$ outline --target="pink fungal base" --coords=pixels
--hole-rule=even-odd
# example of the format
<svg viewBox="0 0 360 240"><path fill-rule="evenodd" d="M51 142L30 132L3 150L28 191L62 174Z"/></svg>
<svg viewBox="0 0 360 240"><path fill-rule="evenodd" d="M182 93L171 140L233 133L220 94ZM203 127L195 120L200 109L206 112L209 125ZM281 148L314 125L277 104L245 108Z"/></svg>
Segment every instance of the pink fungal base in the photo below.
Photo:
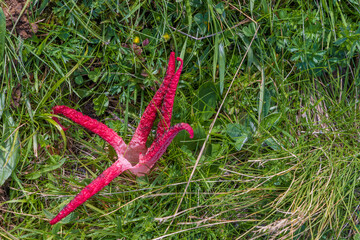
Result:
<svg viewBox="0 0 360 240"><path fill-rule="evenodd" d="M111 145L115 150L118 156L118 160L101 174L81 191L72 201L61 210L57 216L50 221L51 225L55 224L68 215L87 200L106 186L115 178L125 171L128 170L138 177L148 173L157 161L165 152L167 148L175 136L182 130L186 130L190 134L190 138L193 138L193 130L189 124L185 123L176 124L172 128L170 125L175 94L183 66L183 62L181 58L176 59L181 63L179 69L175 73L175 52L171 52L167 72L162 84L145 110L138 126L129 144L127 146L122 138L114 131L102 123L66 106L56 106L52 109L54 114L61 114L73 121L98 135ZM161 118L158 124L156 138L148 150L145 145L154 122L157 116L159 110L161 114ZM61 125L58 119L55 116L53 119L66 131L68 129Z"/></svg>

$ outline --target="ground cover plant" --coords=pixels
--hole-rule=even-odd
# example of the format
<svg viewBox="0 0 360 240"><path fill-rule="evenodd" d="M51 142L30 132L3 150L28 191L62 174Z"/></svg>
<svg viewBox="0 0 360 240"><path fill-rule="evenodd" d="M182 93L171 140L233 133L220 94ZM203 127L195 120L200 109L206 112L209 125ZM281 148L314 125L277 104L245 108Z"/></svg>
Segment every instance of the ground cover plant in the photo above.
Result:
<svg viewBox="0 0 360 240"><path fill-rule="evenodd" d="M0 239L193 239L360 239L359 220L359 88L360 6L357 1L222 1L208 0L158 1L65 0L61 1L1 1L3 10L19 4L24 11L0 11L0 125ZM48 221L70 202L77 193L117 160L116 150L97 135L73 123L61 115L54 115L51 110L55 105L65 105L107 125L127 142L131 140L147 105L163 82L169 57L172 50L183 59L183 67L173 107L172 125L188 122L194 130L194 138L190 140L186 132L180 132L148 175L137 177L130 173L124 173L53 227ZM53 117L58 117L60 123L69 128L65 133ZM148 144L156 138L155 128L150 133ZM9 18L9 12L17 13L15 18ZM27 39L19 32L25 30ZM15 28L20 21L23 28Z"/></svg>

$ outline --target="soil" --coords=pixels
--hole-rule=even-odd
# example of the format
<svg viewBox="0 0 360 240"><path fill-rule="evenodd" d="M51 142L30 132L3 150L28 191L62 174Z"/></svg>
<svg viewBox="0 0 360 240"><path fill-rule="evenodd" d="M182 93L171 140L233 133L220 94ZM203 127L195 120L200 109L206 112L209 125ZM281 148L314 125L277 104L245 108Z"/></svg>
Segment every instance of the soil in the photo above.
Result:
<svg viewBox="0 0 360 240"><path fill-rule="evenodd" d="M0 187L0 228L1 226L5 226L4 224L4 220L3 215L5 215L5 211L4 213L1 208L2 208L6 209L7 205L2 203L9 200L9 194L8 196L9 190L8 183L6 180L5 183L1 186ZM1 231L1 227L0 229Z"/></svg>
<svg viewBox="0 0 360 240"><path fill-rule="evenodd" d="M0 203L5 202L7 199L6 189L5 186L1 186L0 189Z"/></svg>
<svg viewBox="0 0 360 240"><path fill-rule="evenodd" d="M15 29L16 33L20 36L25 39L31 37L33 33L37 33L38 27L36 23L30 23L28 17L27 17L30 12L29 6L27 6L26 10L21 14L26 2L26 0L5 0L1 6L4 12L4 13L6 20L6 26L7 30L12 31L14 24L16 24Z"/></svg>

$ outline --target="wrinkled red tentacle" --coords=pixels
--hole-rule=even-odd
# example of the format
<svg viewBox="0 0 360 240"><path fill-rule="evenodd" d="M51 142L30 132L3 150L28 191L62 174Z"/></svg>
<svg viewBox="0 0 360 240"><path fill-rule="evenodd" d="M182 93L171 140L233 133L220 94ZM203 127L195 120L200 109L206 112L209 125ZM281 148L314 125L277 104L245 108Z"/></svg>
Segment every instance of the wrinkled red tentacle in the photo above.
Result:
<svg viewBox="0 0 360 240"><path fill-rule="evenodd" d="M151 169L158 159L162 156L173 139L181 130L186 130L190 134L190 138L193 138L193 130L189 124L185 123L179 123L181 124L177 124L172 127L161 136L158 140L154 142L148 150L145 156L141 154L139 158L139 162L134 168L130 169L130 171L138 176L144 175L146 173Z"/></svg>
<svg viewBox="0 0 360 240"><path fill-rule="evenodd" d="M161 108L161 112L160 121L158 125L156 137L155 141L163 135L165 131L169 129L171 121L173 108L174 100L178 83L180 78L181 73L183 66L183 61L182 59L178 57L176 61L180 61L180 66L179 68L173 77L165 94L163 104Z"/></svg>
<svg viewBox="0 0 360 240"><path fill-rule="evenodd" d="M74 122L82 126L98 135L111 145L115 150L118 155L123 154L127 146L121 137L113 130L108 127L104 124L81 113L77 111L66 106L56 106L52 109L54 114L61 114L72 120ZM55 121L58 120L54 119Z"/></svg>
<svg viewBox="0 0 360 240"><path fill-rule="evenodd" d="M159 89L155 94L153 98L145 110L142 116L139 124L134 134L134 135L129 144L130 149L131 148L137 145L145 145L147 139L152 127L153 123L155 120L157 113L161 106L163 101L164 96L166 92L170 82L175 72L175 54L173 51L170 55L167 72L163 82Z"/></svg>
<svg viewBox="0 0 360 240"><path fill-rule="evenodd" d="M98 192L106 186L115 178L123 172L133 167L127 160L120 156L118 160L108 168L94 180L81 191L74 199L61 210L57 216L50 221L51 225L55 224L68 215L92 196Z"/></svg>

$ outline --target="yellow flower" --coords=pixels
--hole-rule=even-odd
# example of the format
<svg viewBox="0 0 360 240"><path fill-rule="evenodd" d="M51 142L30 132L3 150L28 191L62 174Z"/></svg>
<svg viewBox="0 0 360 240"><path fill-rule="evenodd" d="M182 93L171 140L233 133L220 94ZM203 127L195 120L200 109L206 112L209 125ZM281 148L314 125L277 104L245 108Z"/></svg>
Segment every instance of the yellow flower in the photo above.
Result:
<svg viewBox="0 0 360 240"><path fill-rule="evenodd" d="M172 37L167 33L166 32L163 36L164 40L167 41Z"/></svg>
<svg viewBox="0 0 360 240"><path fill-rule="evenodd" d="M133 41L133 43L137 44L140 43L140 38L139 37L135 37Z"/></svg>

